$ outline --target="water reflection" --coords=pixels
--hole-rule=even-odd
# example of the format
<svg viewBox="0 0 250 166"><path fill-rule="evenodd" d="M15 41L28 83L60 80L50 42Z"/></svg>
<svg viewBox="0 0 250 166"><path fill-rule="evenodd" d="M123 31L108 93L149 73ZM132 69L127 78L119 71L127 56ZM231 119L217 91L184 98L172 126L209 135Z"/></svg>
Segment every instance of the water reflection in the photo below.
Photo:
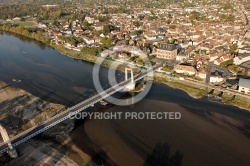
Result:
<svg viewBox="0 0 250 166"><path fill-rule="evenodd" d="M92 80L92 64L70 58L62 55L53 49L48 47L41 43L37 44L37 42L18 35L13 36L9 34L0 35L0 79L16 87L24 89L41 98L50 101L67 105L73 105L85 99L95 91ZM102 84L107 84L107 79L106 77L108 70L103 67L100 75ZM11 81L14 79L22 81L19 83Z"/></svg>
<svg viewBox="0 0 250 166"><path fill-rule="evenodd" d="M142 165L145 166L180 166L182 165L183 155L178 151L176 151L172 156L171 153L171 149L169 144L165 143L157 143L154 149L153 150L152 154L148 155L144 164Z"/></svg>
<svg viewBox="0 0 250 166"><path fill-rule="evenodd" d="M4 34L11 37L12 36L13 36L21 40L22 42L27 43L33 43L37 45L37 46L43 50L47 48L48 48L48 46L40 42L33 39L30 39L24 36L18 34L7 32L2 32L1 34L3 35Z"/></svg>

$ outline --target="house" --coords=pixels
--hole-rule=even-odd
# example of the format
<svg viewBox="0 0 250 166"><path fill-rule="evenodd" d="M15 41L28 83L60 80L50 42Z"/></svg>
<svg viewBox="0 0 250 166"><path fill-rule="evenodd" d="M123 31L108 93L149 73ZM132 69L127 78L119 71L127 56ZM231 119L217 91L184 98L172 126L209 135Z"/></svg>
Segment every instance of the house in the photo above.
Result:
<svg viewBox="0 0 250 166"><path fill-rule="evenodd" d="M223 73L220 72L216 70L217 71L212 72L210 78L210 83L220 83L224 81L224 78L222 77Z"/></svg>
<svg viewBox="0 0 250 166"><path fill-rule="evenodd" d="M148 40L153 40L157 39L157 35L153 34L145 34L144 37Z"/></svg>
<svg viewBox="0 0 250 166"><path fill-rule="evenodd" d="M240 67L244 69L245 69L249 70L250 68L250 61L246 61L248 62L245 62L238 66Z"/></svg>
<svg viewBox="0 0 250 166"><path fill-rule="evenodd" d="M48 27L44 24L42 22L41 24L40 22L37 26L37 27L43 29Z"/></svg>
<svg viewBox="0 0 250 166"><path fill-rule="evenodd" d="M12 21L18 21L22 19L20 17L16 17L12 19L14 20Z"/></svg>
<svg viewBox="0 0 250 166"><path fill-rule="evenodd" d="M165 44L161 44L159 47L159 48L154 49L153 54L155 54L157 58L159 58L169 60L176 60L177 54L177 49L175 45L173 44L169 44L163 43Z"/></svg>
<svg viewBox="0 0 250 166"><path fill-rule="evenodd" d="M157 35L164 34L165 34L166 30L162 28L155 28L151 31Z"/></svg>
<svg viewBox="0 0 250 166"><path fill-rule="evenodd" d="M193 66L183 65L179 65L179 64L175 66L174 69L175 72L181 74L191 75L195 75L196 74L196 70Z"/></svg>
<svg viewBox="0 0 250 166"><path fill-rule="evenodd" d="M119 53L118 56L120 59L124 59L128 60L130 57L126 54L128 53Z"/></svg>
<svg viewBox="0 0 250 166"><path fill-rule="evenodd" d="M102 31L103 30L105 25L109 25L109 22L99 22L97 23L93 26L96 31Z"/></svg>
<svg viewBox="0 0 250 166"><path fill-rule="evenodd" d="M250 39L250 31L247 31L247 32L244 37L248 39Z"/></svg>
<svg viewBox="0 0 250 166"><path fill-rule="evenodd" d="M239 87L238 91L240 92L244 92L246 94L250 94L250 79L248 79L240 78L239 83Z"/></svg>
<svg viewBox="0 0 250 166"><path fill-rule="evenodd" d="M222 56L218 59L214 61L214 64L219 65L223 62L230 60L230 56L229 55L226 55Z"/></svg>
<svg viewBox="0 0 250 166"><path fill-rule="evenodd" d="M52 32L53 36L57 39L58 37L58 35L59 37L61 33L57 31L53 31L55 32Z"/></svg>
<svg viewBox="0 0 250 166"><path fill-rule="evenodd" d="M83 36L82 38L85 43L89 45L96 43L96 42L95 38L91 37Z"/></svg>
<svg viewBox="0 0 250 166"><path fill-rule="evenodd" d="M212 62L213 62L220 57L218 55L217 53L211 53L213 54L209 54L209 59L210 57L209 61Z"/></svg>
<svg viewBox="0 0 250 166"><path fill-rule="evenodd" d="M206 79L207 75L207 72L204 70L203 70L199 72L198 71L197 76L202 79Z"/></svg>
<svg viewBox="0 0 250 166"><path fill-rule="evenodd" d="M243 53L245 54L241 54L233 59L234 62L232 62L236 65L239 65L245 62L250 61L250 54L248 53Z"/></svg>
<svg viewBox="0 0 250 166"><path fill-rule="evenodd" d="M104 50L104 51L100 53L100 56L104 58L105 58L114 53L115 51L108 50Z"/></svg>
<svg viewBox="0 0 250 166"><path fill-rule="evenodd" d="M85 17L85 19L89 24L93 24L95 21L95 19L90 17Z"/></svg>
<svg viewBox="0 0 250 166"><path fill-rule="evenodd" d="M210 76L210 83L220 83L224 81L223 77L222 77L218 75L219 76Z"/></svg>

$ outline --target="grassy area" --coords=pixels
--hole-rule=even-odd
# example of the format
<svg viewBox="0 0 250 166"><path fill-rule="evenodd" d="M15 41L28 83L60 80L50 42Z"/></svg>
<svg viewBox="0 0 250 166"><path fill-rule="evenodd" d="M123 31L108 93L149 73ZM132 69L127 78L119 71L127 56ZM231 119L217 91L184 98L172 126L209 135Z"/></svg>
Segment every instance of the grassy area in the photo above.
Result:
<svg viewBox="0 0 250 166"><path fill-rule="evenodd" d="M177 80L173 80L167 79L160 77L155 77L154 80L156 82L162 83L167 85L173 88L177 88L186 92L192 97L197 98L199 98L207 94L208 93L208 89L206 88L198 88L189 84L185 84L184 82L180 82Z"/></svg>
<svg viewBox="0 0 250 166"><path fill-rule="evenodd" d="M233 105L234 105L241 108L250 110L250 101L248 99L238 96L236 96L236 98L226 103Z"/></svg>
<svg viewBox="0 0 250 166"><path fill-rule="evenodd" d="M47 24L53 24L54 22L54 20L42 20L42 23Z"/></svg>
<svg viewBox="0 0 250 166"><path fill-rule="evenodd" d="M166 66L161 69L162 70L167 72L171 72L172 70L170 67Z"/></svg>
<svg viewBox="0 0 250 166"><path fill-rule="evenodd" d="M42 23L49 24L53 24L55 20L42 20ZM65 22L65 19L59 19L56 21L61 22Z"/></svg>
<svg viewBox="0 0 250 166"><path fill-rule="evenodd" d="M21 21L17 23L21 26L32 26L36 25L36 23L32 21Z"/></svg>
<svg viewBox="0 0 250 166"><path fill-rule="evenodd" d="M137 84L134 91L137 92L141 91L144 86L143 83L138 83L140 84Z"/></svg>
<svg viewBox="0 0 250 166"><path fill-rule="evenodd" d="M193 86L184 82L182 82L178 80L172 80L161 77L155 77L154 80L156 82L162 83L167 85L168 86L182 90L188 93L191 97L195 98L199 98L208 94L208 92L212 89L208 89L204 87L197 88L196 86ZM237 107L245 109L250 110L250 103L249 99L239 96L235 96L237 97L233 99L234 94L224 93L223 94L220 101L226 104L237 106ZM215 90L213 94L215 96L217 96L220 92Z"/></svg>
<svg viewBox="0 0 250 166"><path fill-rule="evenodd" d="M249 99L239 96L237 96L237 94L235 99L234 96L235 94L224 92L221 98L221 102L225 103L226 104L237 106L237 107L250 110L250 106L249 102L250 103ZM216 90L215 90L213 94L215 96L217 96L220 92Z"/></svg>
<svg viewBox="0 0 250 166"><path fill-rule="evenodd" d="M232 99L234 95L232 94L227 93L223 93L222 98L221 96L221 101L224 103L229 103Z"/></svg>

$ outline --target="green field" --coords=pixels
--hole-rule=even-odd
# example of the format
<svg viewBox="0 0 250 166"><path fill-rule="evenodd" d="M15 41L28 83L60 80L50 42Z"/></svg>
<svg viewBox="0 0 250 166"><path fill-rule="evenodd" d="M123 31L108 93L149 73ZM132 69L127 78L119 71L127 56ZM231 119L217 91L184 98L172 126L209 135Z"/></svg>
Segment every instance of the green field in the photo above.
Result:
<svg viewBox="0 0 250 166"><path fill-rule="evenodd" d="M53 24L55 20L42 20L42 23L47 24ZM65 19L59 19L56 21L61 22L65 22Z"/></svg>
<svg viewBox="0 0 250 166"><path fill-rule="evenodd" d="M42 23L47 24L51 24L55 21L53 20L42 20Z"/></svg>
<svg viewBox="0 0 250 166"><path fill-rule="evenodd" d="M33 26L37 24L33 21L18 21L20 22L16 22L21 26Z"/></svg>

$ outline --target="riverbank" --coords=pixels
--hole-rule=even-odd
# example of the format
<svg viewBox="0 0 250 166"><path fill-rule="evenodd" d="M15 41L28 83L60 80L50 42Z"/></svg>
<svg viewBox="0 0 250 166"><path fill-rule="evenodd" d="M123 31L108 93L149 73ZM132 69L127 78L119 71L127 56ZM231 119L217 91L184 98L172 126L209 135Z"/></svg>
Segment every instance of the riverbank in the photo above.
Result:
<svg viewBox="0 0 250 166"><path fill-rule="evenodd" d="M204 86L195 86L195 84L186 83L186 82L180 80L172 79L166 79L161 76L157 75L159 76L155 77L154 81L158 83L162 83L173 88L177 88L182 90L189 94L192 97L197 99L205 96L212 90ZM62 46L54 44L45 40L39 40L39 38L33 38L30 36L24 36L38 41L39 41L53 48L62 54L74 59L79 60L81 60L95 64L97 61L98 57L89 55L81 54L81 52L70 50ZM225 94L222 98L221 102L227 104L233 105L244 109L250 110L250 104L249 106L250 101L249 99L242 96L232 99L234 94ZM106 67L109 68L113 68L115 62L107 60L104 59L101 65ZM118 67L114 69L124 71L125 67L127 67L126 65L118 63ZM16 34L20 35L22 35L11 31L7 31L7 32ZM6 32L6 29L2 31ZM135 73L140 71L139 70L135 72Z"/></svg>
<svg viewBox="0 0 250 166"><path fill-rule="evenodd" d="M212 88L209 87L204 84L199 86L195 84L195 82L186 81L175 79L165 77L167 76L163 76L160 74L156 74L154 78L154 80L155 82L164 84L170 87L179 89L186 92L187 94L193 98L197 99L208 96L209 92L211 92ZM237 107L243 109L250 111L250 96L248 97L243 95L234 97L238 94L225 92L219 97L218 102L220 102L223 104L232 105ZM210 95L210 98L218 98L218 94L219 96L221 92L217 90L214 90L213 94Z"/></svg>
<svg viewBox="0 0 250 166"><path fill-rule="evenodd" d="M190 97L197 99L201 98L207 94L209 92L207 88L200 87L198 88L189 84L186 84L182 81L172 79L168 79L160 76L159 75L154 77L154 81L157 83L161 83L173 88L176 88L186 92Z"/></svg>
<svg viewBox="0 0 250 166"><path fill-rule="evenodd" d="M91 55L82 54L81 52L73 50L68 49L60 45L57 45L42 38L35 38L31 36L26 36L19 33L4 29L1 28L1 26L0 26L0 30L1 30L6 33L14 34L15 35L19 35L42 43L56 50L63 55L67 56L76 60L80 60L95 64L98 63L98 57ZM116 70L122 71L124 72L126 67L128 67L127 65L119 63L116 64L118 65L113 65L113 63L115 62L104 59L102 59L100 65L108 68L112 68ZM139 70L138 70L133 71L138 74Z"/></svg>

